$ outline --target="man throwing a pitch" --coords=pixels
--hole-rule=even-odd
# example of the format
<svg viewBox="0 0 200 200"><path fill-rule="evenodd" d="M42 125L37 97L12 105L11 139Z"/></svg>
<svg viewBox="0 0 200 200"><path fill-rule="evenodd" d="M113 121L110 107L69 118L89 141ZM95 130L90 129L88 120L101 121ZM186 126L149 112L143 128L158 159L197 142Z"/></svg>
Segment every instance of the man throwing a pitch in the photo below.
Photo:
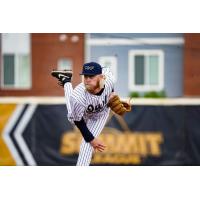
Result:
<svg viewBox="0 0 200 200"><path fill-rule="evenodd" d="M78 157L77 166L89 166L92 158L93 149L101 152L105 150L106 146L98 139L98 137L105 125L110 111L110 107L116 114L122 115L126 112L131 110L130 104L122 101L120 99L114 92L114 84L112 74L106 67L102 69L101 65L95 62L90 62L83 65L82 73L79 75L83 75L83 82L76 86L74 90L73 90L71 82L72 75L72 71L65 71L53 70L51 74L54 77L58 79L60 85L64 87L64 90L68 114L67 116L69 121L73 124L77 126L81 133L83 137L80 148L79 156Z"/></svg>

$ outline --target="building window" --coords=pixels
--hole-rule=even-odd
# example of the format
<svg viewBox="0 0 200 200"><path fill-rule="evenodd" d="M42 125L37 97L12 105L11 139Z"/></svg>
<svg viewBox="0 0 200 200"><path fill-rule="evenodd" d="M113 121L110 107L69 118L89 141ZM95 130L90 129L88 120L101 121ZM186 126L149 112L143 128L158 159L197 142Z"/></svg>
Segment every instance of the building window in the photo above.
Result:
<svg viewBox="0 0 200 200"><path fill-rule="evenodd" d="M159 91L163 89L164 87L164 54L162 50L133 50L129 51L129 90L134 91L142 91L140 92L153 90L155 91Z"/></svg>
<svg viewBox="0 0 200 200"><path fill-rule="evenodd" d="M2 36L2 78L1 87L4 89L29 89L31 86L31 73L30 54L30 35L28 34L13 34L15 33L9 34L3 33Z"/></svg>
<svg viewBox="0 0 200 200"><path fill-rule="evenodd" d="M99 62L102 67L108 67L113 74L114 78L114 82L118 81L117 80L117 58L114 56L103 56L98 58L100 59L98 60Z"/></svg>
<svg viewBox="0 0 200 200"><path fill-rule="evenodd" d="M73 61L71 59L65 58L60 58L58 61L58 70L72 70L73 68Z"/></svg>

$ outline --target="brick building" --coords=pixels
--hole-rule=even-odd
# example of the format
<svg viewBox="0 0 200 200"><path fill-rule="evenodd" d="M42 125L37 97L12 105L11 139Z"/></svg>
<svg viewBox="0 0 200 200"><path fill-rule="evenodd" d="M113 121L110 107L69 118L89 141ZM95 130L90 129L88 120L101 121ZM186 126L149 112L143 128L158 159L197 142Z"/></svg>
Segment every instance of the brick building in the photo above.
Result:
<svg viewBox="0 0 200 200"><path fill-rule="evenodd" d="M79 75L83 63L90 60L99 62L104 65L108 64L114 70L116 81L116 89L119 94L124 97L130 92L130 88L137 92L136 89L149 90L153 88L144 86L137 87L133 83L132 76L141 77L151 77L154 84L157 73L157 80L160 85L156 89L164 89L169 97L196 97L200 96L200 34L186 33L188 34L175 33L155 34L151 33L107 34L57 33L40 33L26 34L22 33L18 34L10 33L12 34L1 33L0 38L0 96L63 96L63 90L58 86L56 82L50 75L52 68L63 69L72 69L74 73L73 80L73 85L80 83L81 79ZM159 69L160 65L152 66L148 66L155 70L148 75L149 70L144 70L146 66L141 65L135 66L139 71L130 71L131 65L131 59L136 58L142 60L150 58L155 60L150 63L155 64L157 58L160 59L160 51L162 54L162 72L161 76L155 69ZM158 78L163 77L159 83ZM145 78L137 81L143 80L146 85ZM135 53L139 53L139 58ZM141 76L136 76L137 72ZM153 53L151 56L149 53Z"/></svg>
<svg viewBox="0 0 200 200"><path fill-rule="evenodd" d="M188 33L186 33L184 39L185 37L184 54L184 95L187 96L193 97L200 96L200 34Z"/></svg>
<svg viewBox="0 0 200 200"><path fill-rule="evenodd" d="M0 70L0 85L1 83L0 92L0 96L63 96L63 90L58 86L56 82L50 75L50 73L53 68L64 69L73 69L74 74L73 79L73 85L79 84L80 80L79 72L84 61L84 34L78 33L62 34L52 33L44 34L34 33L32 34L1 34L1 43Z"/></svg>

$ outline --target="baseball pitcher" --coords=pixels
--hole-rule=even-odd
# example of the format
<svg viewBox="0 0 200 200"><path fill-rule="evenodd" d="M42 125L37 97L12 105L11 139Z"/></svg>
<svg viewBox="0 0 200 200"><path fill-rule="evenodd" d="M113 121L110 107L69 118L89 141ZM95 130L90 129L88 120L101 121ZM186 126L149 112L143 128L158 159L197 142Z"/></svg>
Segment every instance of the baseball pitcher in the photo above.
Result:
<svg viewBox="0 0 200 200"><path fill-rule="evenodd" d="M54 77L58 79L58 84L65 88L64 89L65 96L68 115L67 114L68 119L72 124L77 126L81 133L83 137L80 148L79 156L78 157L77 166L89 166L91 161L92 157L93 150L101 152L105 150L106 146L98 138L98 137L105 125L111 108L116 114L122 115L126 112L130 111L131 107L129 103L121 101L119 97L114 92L114 85L112 73L110 72L108 68L102 68L101 65L95 62L84 63L81 75L83 75L83 82L78 85L73 89L71 82L72 75L72 71L60 70L53 70L51 74Z"/></svg>

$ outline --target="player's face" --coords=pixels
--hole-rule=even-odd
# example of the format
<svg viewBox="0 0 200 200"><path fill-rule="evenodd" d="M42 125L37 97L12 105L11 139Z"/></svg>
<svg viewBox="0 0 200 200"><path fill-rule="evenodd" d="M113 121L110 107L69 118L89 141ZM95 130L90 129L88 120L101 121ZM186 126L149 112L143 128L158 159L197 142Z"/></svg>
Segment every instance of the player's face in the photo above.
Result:
<svg viewBox="0 0 200 200"><path fill-rule="evenodd" d="M100 87L100 84L99 84L102 77L102 75L84 75L84 83L87 90L91 92L94 91Z"/></svg>

